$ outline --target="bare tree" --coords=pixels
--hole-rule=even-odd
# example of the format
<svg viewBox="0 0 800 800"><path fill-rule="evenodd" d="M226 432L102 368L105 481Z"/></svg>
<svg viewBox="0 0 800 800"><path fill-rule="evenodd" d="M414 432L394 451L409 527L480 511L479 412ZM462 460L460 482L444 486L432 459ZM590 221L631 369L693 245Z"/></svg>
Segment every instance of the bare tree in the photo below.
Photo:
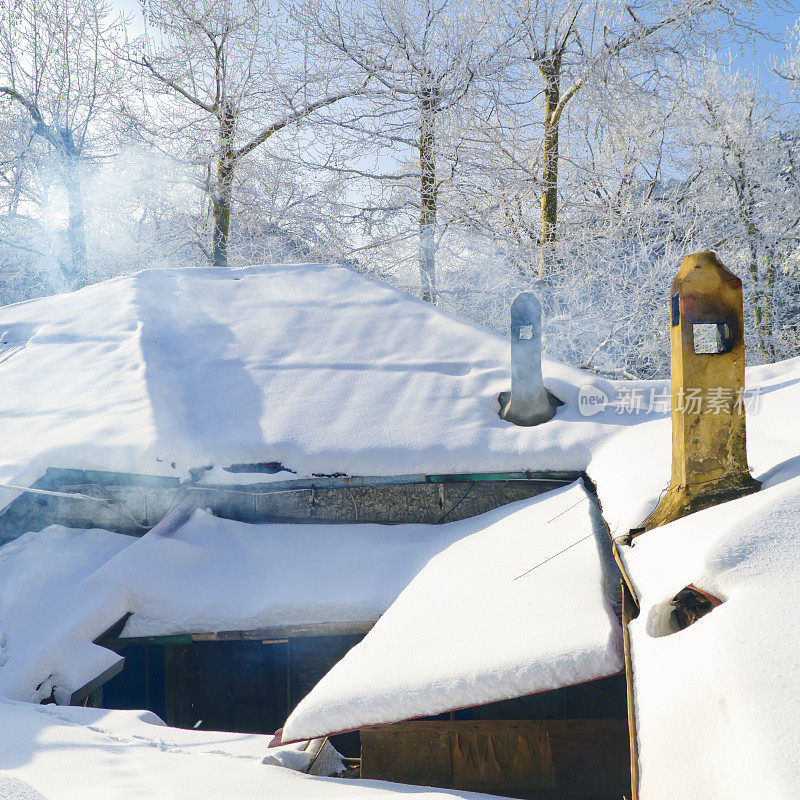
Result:
<svg viewBox="0 0 800 800"><path fill-rule="evenodd" d="M216 266L228 266L232 204L237 164L278 132L359 91L339 79L332 65L313 65L302 37L279 8L272 9L269 0L145 0L148 33L137 43L138 53L131 59L145 69L152 87L180 102L180 108L160 106L153 117L160 135L166 132L178 149L206 170L205 189L210 202L213 222L211 262Z"/></svg>
<svg viewBox="0 0 800 800"><path fill-rule="evenodd" d="M89 160L98 155L100 144L108 133L108 117L126 89L115 78L114 61L111 52L121 33L121 21L112 15L111 7L103 0L3 0L0 32L0 96L24 110L29 119L32 135L44 141L58 158L69 211L68 234L71 258L61 266L67 283L74 288L85 278L87 262L84 203L80 176Z"/></svg>

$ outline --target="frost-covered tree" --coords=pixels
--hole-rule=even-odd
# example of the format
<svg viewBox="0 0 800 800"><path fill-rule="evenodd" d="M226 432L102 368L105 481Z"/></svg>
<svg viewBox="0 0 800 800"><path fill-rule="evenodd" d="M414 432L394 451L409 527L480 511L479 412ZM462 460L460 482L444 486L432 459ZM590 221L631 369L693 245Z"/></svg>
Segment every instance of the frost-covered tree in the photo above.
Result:
<svg viewBox="0 0 800 800"><path fill-rule="evenodd" d="M686 170L691 176L691 200L700 234L711 247L727 254L727 261L744 279L753 344L760 359L767 362L798 353L800 319L798 258L800 239L800 140L793 122L784 118L778 104L765 95L755 79L745 79L722 69L707 69L696 86L686 85L685 97L692 100L694 113L687 116L683 150L687 153Z"/></svg>
<svg viewBox="0 0 800 800"><path fill-rule="evenodd" d="M214 266L227 266L236 171L242 161L276 135L359 90L346 82L330 62L315 61L301 31L288 19L283 9L266 0L144 0L147 33L137 42L131 59L146 72L148 98L145 102L155 145L176 153L200 166L205 172L204 188L210 203L213 221L211 259Z"/></svg>
<svg viewBox="0 0 800 800"><path fill-rule="evenodd" d="M518 0L503 11L506 24L519 35L514 81L535 85L537 77L540 90L533 97L541 106L542 120L539 146L535 166L541 210L539 230L540 259L539 274L544 275L554 267L558 224L560 145L562 124L568 104L591 85L612 87L620 80L627 94L638 91L663 91L664 78L677 60L706 57L704 51L725 35L732 38L741 32L754 33L748 8L727 5L716 0L645 0L634 5L624 0L599 0L593 4L579 0ZM518 104L525 94L518 94L511 99Z"/></svg>
<svg viewBox="0 0 800 800"><path fill-rule="evenodd" d="M511 38L485 4L441 0L308 0L295 15L328 51L344 57L368 79L371 90L353 118L340 127L339 136L348 135L368 148L357 153L362 164L351 164L340 171L352 177L392 185L389 196L363 205L365 218L384 217L411 207L416 213L417 262L423 300L437 302L436 256L439 236L447 221L441 218L441 187L452 180L458 159L458 139L452 124L473 87L501 67ZM367 169L362 162L370 157L379 162L377 168ZM413 160L405 154L412 150Z"/></svg>
<svg viewBox="0 0 800 800"><path fill-rule="evenodd" d="M112 113L125 96L126 86L119 78L112 52L121 34L121 23L105 0L3 0L0 4L0 101L15 106L27 121L31 141L18 153L15 166L17 187L10 193L17 212L21 188L34 155L41 155L41 145L54 157L67 199L69 258L60 262L68 286L78 286L85 278L87 267L86 232L82 180L93 160L104 154L109 142Z"/></svg>

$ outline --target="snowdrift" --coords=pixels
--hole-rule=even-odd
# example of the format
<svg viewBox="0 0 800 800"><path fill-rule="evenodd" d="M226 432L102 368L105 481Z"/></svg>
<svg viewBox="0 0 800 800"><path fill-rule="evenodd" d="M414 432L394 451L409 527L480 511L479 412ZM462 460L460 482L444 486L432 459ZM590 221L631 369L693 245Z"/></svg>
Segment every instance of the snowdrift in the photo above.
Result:
<svg viewBox="0 0 800 800"><path fill-rule="evenodd" d="M342 780L313 777L285 768L263 764L270 736L190 731L166 727L154 715L144 712L39 706L0 700L2 743L0 750L0 797L4 800L266 800L390 800L401 796L421 800L446 800L451 797L478 800L486 795L411 787L374 781Z"/></svg>

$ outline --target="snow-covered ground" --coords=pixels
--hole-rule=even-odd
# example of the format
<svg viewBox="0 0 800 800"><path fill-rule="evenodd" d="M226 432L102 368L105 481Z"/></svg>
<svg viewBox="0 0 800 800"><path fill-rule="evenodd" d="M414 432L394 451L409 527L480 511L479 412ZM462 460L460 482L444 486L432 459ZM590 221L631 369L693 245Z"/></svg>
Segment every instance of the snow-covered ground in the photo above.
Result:
<svg viewBox="0 0 800 800"><path fill-rule="evenodd" d="M414 800L445 800L453 797L478 799L488 796L462 792L451 792L373 781L339 780L309 776L290 769L261 763L271 737L181 730L166 727L151 713L37 705L0 700L0 800L339 800L388 800L400 796L412 796Z"/></svg>

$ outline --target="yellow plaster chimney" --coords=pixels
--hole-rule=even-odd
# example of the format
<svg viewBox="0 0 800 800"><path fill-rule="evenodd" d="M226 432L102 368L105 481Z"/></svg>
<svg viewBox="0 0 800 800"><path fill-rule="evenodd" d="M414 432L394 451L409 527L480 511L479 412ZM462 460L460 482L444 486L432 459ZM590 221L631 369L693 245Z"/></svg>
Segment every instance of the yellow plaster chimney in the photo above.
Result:
<svg viewBox="0 0 800 800"><path fill-rule="evenodd" d="M711 251L686 256L672 284L671 297L672 478L667 492L653 513L644 522L645 531L707 507L757 491L761 485L750 474L747 464L744 395L744 350L742 281L727 269Z"/></svg>

